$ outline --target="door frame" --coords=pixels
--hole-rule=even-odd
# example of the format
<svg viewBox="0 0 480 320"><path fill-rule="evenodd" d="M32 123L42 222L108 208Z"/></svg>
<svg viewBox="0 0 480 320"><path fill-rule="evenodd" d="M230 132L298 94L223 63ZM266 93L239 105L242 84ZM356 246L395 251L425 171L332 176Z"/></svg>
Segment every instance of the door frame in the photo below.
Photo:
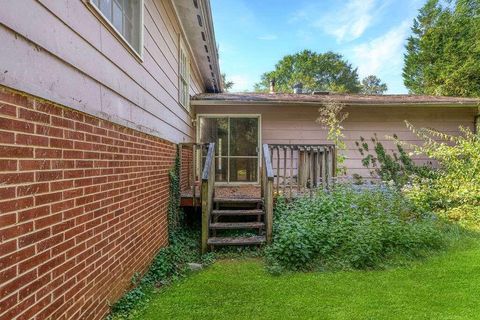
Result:
<svg viewBox="0 0 480 320"><path fill-rule="evenodd" d="M224 114L196 114L196 130L195 128L196 137L195 139L196 143L200 143L200 118L257 118L258 120L257 124L258 128L257 156L257 180L255 181L244 182L240 181L232 182L229 181L225 182L215 182L215 184L220 185L236 186L237 185L260 185L260 167L262 159L262 148L261 144L262 140L262 114L230 114L226 113ZM228 160L228 164L227 177L230 181L230 165ZM228 154L228 159L230 159L230 154ZM230 126L229 128L229 137L230 135ZM230 144L230 141L227 143ZM230 150L227 152L230 153Z"/></svg>

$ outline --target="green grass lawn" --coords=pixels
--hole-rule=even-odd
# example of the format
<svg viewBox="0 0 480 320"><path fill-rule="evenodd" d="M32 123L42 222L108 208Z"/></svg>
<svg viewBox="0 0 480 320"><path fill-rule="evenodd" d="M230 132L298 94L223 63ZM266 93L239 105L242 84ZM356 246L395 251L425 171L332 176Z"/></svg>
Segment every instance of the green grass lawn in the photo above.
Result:
<svg viewBox="0 0 480 320"><path fill-rule="evenodd" d="M151 296L147 307L135 315L136 319L392 319L480 319L480 239L464 241L447 252L406 268L400 268L384 271L362 271L326 273L300 273L277 276L272 276L265 272L261 260L249 259L219 261L207 269L191 276Z"/></svg>

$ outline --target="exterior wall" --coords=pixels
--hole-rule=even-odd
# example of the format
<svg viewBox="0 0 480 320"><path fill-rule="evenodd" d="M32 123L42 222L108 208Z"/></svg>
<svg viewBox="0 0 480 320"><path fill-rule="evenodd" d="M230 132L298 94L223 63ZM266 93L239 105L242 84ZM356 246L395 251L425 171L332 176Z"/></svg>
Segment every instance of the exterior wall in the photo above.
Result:
<svg viewBox="0 0 480 320"><path fill-rule="evenodd" d="M349 116L343 125L347 149L345 153L347 158L345 163L349 176L355 173L365 177L370 177L369 170L364 168L361 163L362 156L354 143L364 137L368 142L375 134L389 152L395 151L395 144L386 137L396 134L401 140L418 145L421 141L405 127L404 119L419 127L428 127L452 134L459 134L459 125L473 129L475 116L477 112L475 107L443 107L399 106L350 106L345 109ZM326 138L326 131L315 121L318 116L318 106L310 105L287 105L265 106L258 105L252 106L232 105L230 106L196 106L196 114L261 114L262 120L262 142L274 144L320 144L329 142ZM417 163L424 163L430 161L424 157L415 157Z"/></svg>
<svg viewBox="0 0 480 320"><path fill-rule="evenodd" d="M130 280L134 273L144 271L157 251L167 244L167 209L169 190L168 172L174 163L177 148L170 142L66 108L0 89L0 319L59 319L63 318L86 319L101 319L107 314L109 303L116 301L130 285Z"/></svg>
<svg viewBox="0 0 480 320"><path fill-rule="evenodd" d="M175 143L192 141L194 134L189 112L178 103L178 54L180 26L171 0L144 0L144 55L142 61L129 52L104 24L95 16L81 0L66 1L48 0L23 0L19 1L3 1L0 15L0 84L121 124L164 138ZM191 58L191 94L199 93L205 87Z"/></svg>
<svg viewBox="0 0 480 320"><path fill-rule="evenodd" d="M180 158L181 162L180 165L180 188L182 191L191 188L193 182L193 150L191 145L182 145L180 150L181 150Z"/></svg>

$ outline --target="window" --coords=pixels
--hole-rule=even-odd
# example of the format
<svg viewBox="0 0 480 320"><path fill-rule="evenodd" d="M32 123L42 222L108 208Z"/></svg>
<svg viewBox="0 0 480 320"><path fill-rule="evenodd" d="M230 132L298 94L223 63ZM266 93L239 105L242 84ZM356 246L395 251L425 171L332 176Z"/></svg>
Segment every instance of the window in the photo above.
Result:
<svg viewBox="0 0 480 320"><path fill-rule="evenodd" d="M137 54L141 55L142 41L142 16L143 0L90 0L90 2L95 8L109 23Z"/></svg>
<svg viewBox="0 0 480 320"><path fill-rule="evenodd" d="M179 52L179 100L180 104L184 106L188 111L189 107L190 98L189 91L190 78L189 61L188 56L184 46L181 41Z"/></svg>

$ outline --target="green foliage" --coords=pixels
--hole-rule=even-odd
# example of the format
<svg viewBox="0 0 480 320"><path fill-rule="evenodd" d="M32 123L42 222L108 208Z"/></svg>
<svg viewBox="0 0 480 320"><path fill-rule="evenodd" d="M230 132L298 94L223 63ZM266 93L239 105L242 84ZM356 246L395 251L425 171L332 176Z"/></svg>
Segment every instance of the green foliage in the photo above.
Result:
<svg viewBox="0 0 480 320"><path fill-rule="evenodd" d="M227 80L226 74L224 73L221 74L224 85L224 89L226 92L230 92L228 91L233 87L234 83L235 82Z"/></svg>
<svg viewBox="0 0 480 320"><path fill-rule="evenodd" d="M396 143L397 152L389 154L382 144L378 139L376 134L370 139L374 147L370 147L368 142L362 137L360 137L360 141L355 142L361 155L365 158L362 159L362 165L370 170L372 177L379 178L384 182L391 183L397 187L400 188L411 181L412 176L416 176L425 177L432 176L433 172L429 166L417 166L403 148L401 143ZM396 134L393 139L397 139Z"/></svg>
<svg viewBox="0 0 480 320"><path fill-rule="evenodd" d="M431 177L419 177L413 181L412 185L408 185L405 189L406 194L419 205L431 210L439 210L452 220L457 220L467 224L480 225L480 135L465 128L460 128L463 134L459 136L452 136L430 129L423 128L418 130L407 122L407 126L425 142L421 146L411 145L415 153L426 155L438 162L439 168Z"/></svg>
<svg viewBox="0 0 480 320"><path fill-rule="evenodd" d="M209 254L203 256L200 254L199 243L200 235L198 231L192 230L185 228L183 218L183 213L179 206L180 202L180 183L179 178L180 162L178 152L173 168L169 171L170 185L170 194L168 208L169 245L159 250L148 270L143 277L136 273L132 278L132 285L133 289L128 292L111 307L111 313L108 318L111 319L129 319L134 316L131 311L140 309L148 303L149 297L155 289L169 284L174 281L187 275L189 271L188 267L188 263L193 262L199 262L205 265L213 264L213 255Z"/></svg>
<svg viewBox="0 0 480 320"><path fill-rule="evenodd" d="M285 270L363 269L381 268L400 258L407 260L423 256L430 251L445 247L446 241L441 228L442 224L434 215L420 211L396 189L384 186L358 187L337 184L331 191L321 191L313 197L302 197L290 203L279 201L275 209L273 244L266 249L267 259L271 270L275 273Z"/></svg>
<svg viewBox="0 0 480 320"><path fill-rule="evenodd" d="M412 35L408 40L406 47L405 63L403 71L404 84L412 93L421 94L456 96L480 96L480 38L478 34L480 27L480 0L465 0L449 1L429 0L420 10L418 15L413 24Z"/></svg>
<svg viewBox="0 0 480 320"><path fill-rule="evenodd" d="M319 117L315 120L320 124L327 130L327 139L333 142L338 150L336 159L337 163L337 169L339 174L345 174L346 170L344 163L346 158L342 151L346 151L346 144L344 141L343 127L342 125L343 121L347 119L348 113L344 112L345 105L336 101L329 101L324 103L322 107L319 108Z"/></svg>
<svg viewBox="0 0 480 320"><path fill-rule="evenodd" d="M328 52L322 54L306 50L291 55L285 55L276 65L274 71L264 73L261 77L261 81L255 85L255 91L260 92L268 92L271 78L276 80L276 92L290 93L293 92L293 85L299 82L303 84L303 90L308 93L314 91L328 91L346 93L357 93L361 90L357 72L341 55L333 52Z"/></svg>
<svg viewBox="0 0 480 320"><path fill-rule="evenodd" d="M380 95L385 93L388 89L387 84L383 83L381 79L374 75L369 75L362 80L361 91L362 94L373 95Z"/></svg>

